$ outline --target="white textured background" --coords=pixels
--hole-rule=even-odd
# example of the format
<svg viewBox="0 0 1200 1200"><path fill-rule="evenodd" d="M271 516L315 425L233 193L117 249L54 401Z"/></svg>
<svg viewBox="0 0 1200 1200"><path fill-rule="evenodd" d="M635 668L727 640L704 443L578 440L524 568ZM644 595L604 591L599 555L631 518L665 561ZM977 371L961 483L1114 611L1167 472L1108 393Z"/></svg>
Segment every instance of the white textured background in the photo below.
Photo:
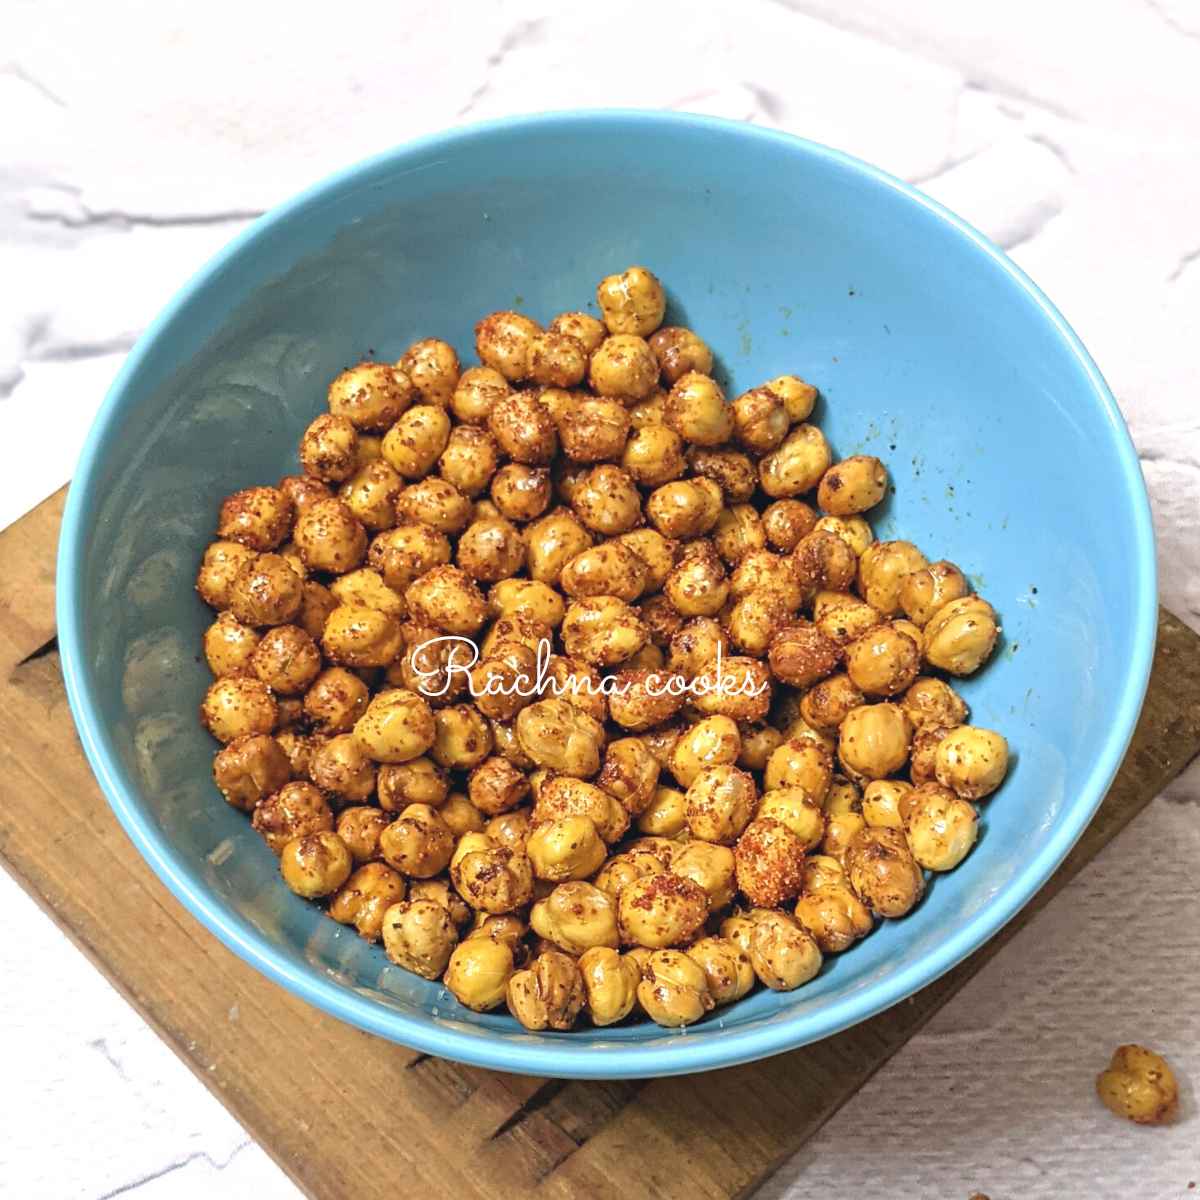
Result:
<svg viewBox="0 0 1200 1200"><path fill-rule="evenodd" d="M1006 247L1058 303L1098 359L1128 418L1155 504L1164 601L1200 630L1200 0L1010 0L1006 3L801 0L434 3L304 5L50 0L4 0L0 35L0 526L65 482L92 413L131 342L183 279L252 217L330 170L408 137L471 119L549 108L613 104L682 108L778 126L850 151L926 188ZM1185 1081L1184 1120L1172 1129L1140 1130L1114 1121L1094 1102L1092 1079L1118 1041L1141 1040L1164 1049L1185 1078L1200 1079L1200 906L1193 863L1200 861L1200 772L1194 770L1162 798L764 1187L764 1197L965 1197L977 1189L998 1200L1184 1197L1200 1177L1195 1096ZM0 876L6 935L0 939L0 1195L26 1199L296 1196L282 1174L7 877Z"/></svg>

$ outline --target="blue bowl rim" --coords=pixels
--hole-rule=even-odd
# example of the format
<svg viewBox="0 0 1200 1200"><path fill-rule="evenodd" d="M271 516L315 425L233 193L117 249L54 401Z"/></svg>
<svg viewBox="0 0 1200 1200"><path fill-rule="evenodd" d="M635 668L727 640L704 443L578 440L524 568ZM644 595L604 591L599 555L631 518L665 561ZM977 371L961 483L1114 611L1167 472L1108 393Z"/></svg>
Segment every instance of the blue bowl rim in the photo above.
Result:
<svg viewBox="0 0 1200 1200"><path fill-rule="evenodd" d="M831 1036L898 1003L947 972L994 935L1034 896L1069 852L1093 816L1115 776L1134 731L1148 682L1157 631L1157 589L1155 544L1148 497L1135 449L1113 396L1078 336L1041 290L998 246L956 215L910 185L850 155L794 135L721 118L654 110L600 109L530 114L471 124L413 140L339 170L260 217L222 249L182 287L143 334L122 365L88 433L68 495L60 537L57 571L56 615L60 653L68 699L87 758L123 828L151 867L188 911L245 961L321 1010L362 1029L427 1053L491 1069L564 1078L636 1078L691 1073L749 1062ZM779 145L849 171L930 212L1000 269L1032 299L1076 360L1108 422L1134 524L1136 584L1132 659L1106 744L1048 842L964 928L911 965L856 992L791 1019L704 1039L702 1028L668 1046L612 1045L600 1051L566 1038L550 1047L450 1029L384 1007L328 978L290 965L266 937L229 911L192 874L165 837L140 812L137 797L120 784L117 755L90 694L83 635L84 609L79 584L91 492L104 446L119 420L123 395L153 343L202 287L272 228L321 200L328 192L382 167L443 147L514 130L593 125L608 122L646 130L685 128Z"/></svg>

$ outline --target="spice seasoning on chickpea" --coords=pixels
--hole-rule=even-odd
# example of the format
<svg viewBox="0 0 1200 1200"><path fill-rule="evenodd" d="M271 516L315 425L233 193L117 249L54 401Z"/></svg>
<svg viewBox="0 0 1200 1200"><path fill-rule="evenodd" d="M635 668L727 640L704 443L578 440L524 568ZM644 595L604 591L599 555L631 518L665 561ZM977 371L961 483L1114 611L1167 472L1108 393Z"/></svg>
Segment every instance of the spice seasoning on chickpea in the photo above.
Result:
<svg viewBox="0 0 1200 1200"><path fill-rule="evenodd" d="M414 342L395 364L361 361L330 381L326 406L300 437L300 473L227 496L196 576L196 592L215 614L202 639L212 677L200 716L217 741L213 782L277 854L285 884L382 949L392 964L444 985L469 1010L506 1009L526 1029L567 1033L584 1017L601 1028L639 1013L668 1027L685 1026L761 984L781 991L801 986L884 919L900 918L923 898L925 872L958 868L981 834L978 810L1008 773L1008 744L1000 732L967 725L967 706L943 677L974 673L995 651L1000 619L952 561L929 561L913 542L876 539L866 514L893 489L885 463L862 453L837 462L814 416L818 389L795 374L746 381L727 399L713 351L696 330L665 325L666 290L647 266L633 266L599 282L599 315L565 310L546 325L515 311L488 313L474 327L479 366L462 369L455 347L434 337ZM1152 1052L1124 1046L1097 1085L1106 1104L1138 1121L1169 1110L1174 1077Z"/></svg>

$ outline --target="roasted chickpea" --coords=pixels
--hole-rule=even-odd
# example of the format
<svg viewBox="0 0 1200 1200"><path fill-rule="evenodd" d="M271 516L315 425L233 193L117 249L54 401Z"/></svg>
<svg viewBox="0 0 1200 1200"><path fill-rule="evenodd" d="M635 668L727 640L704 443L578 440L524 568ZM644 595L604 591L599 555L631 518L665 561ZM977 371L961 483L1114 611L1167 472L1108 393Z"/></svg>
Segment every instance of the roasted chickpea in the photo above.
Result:
<svg viewBox="0 0 1200 1200"><path fill-rule="evenodd" d="M717 553L708 544L700 544L700 548L686 553L672 570L664 585L664 594L679 614L685 618L704 616L712 617L721 611L729 598L730 586L724 567Z"/></svg>
<svg viewBox="0 0 1200 1200"><path fill-rule="evenodd" d="M487 759L472 771L468 783L468 793L471 801L481 812L492 816L507 812L521 803L529 793L529 784L525 774L505 758L496 756Z"/></svg>
<svg viewBox="0 0 1200 1200"><path fill-rule="evenodd" d="M541 326L527 316L511 311L498 311L487 316L475 325L475 345L477 354L484 365L497 371L507 380L515 382L528 377L530 352L534 338L541 332Z"/></svg>
<svg viewBox="0 0 1200 1200"><path fill-rule="evenodd" d="M664 425L647 425L635 431L624 445L620 464L638 484L647 487L657 487L680 477L687 468L683 453L683 443L678 434Z"/></svg>
<svg viewBox="0 0 1200 1200"><path fill-rule="evenodd" d="M351 512L368 530L377 531L388 529L395 524L395 505L404 485L401 476L384 460L376 460L363 465L341 486L340 496Z"/></svg>
<svg viewBox="0 0 1200 1200"><path fill-rule="evenodd" d="M379 858L379 838L392 819L391 815L378 808L367 806L355 806L343 810L337 819L336 832L345 844L356 864L365 863ZM389 903L402 899L403 895L394 897Z"/></svg>
<svg viewBox="0 0 1200 1200"><path fill-rule="evenodd" d="M586 996L582 978L574 959L552 950L540 953L529 968L517 971L509 978L506 995L509 1012L526 1028L537 1032L547 1028L564 1031L572 1028L583 1006Z"/></svg>
<svg viewBox="0 0 1200 1200"><path fill-rule="evenodd" d="M475 1011L489 1011L504 1002L515 965L513 950L507 942L484 937L472 937L460 943L452 953L444 975L444 982L462 1005Z"/></svg>
<svg viewBox="0 0 1200 1200"><path fill-rule="evenodd" d="M290 763L276 739L265 734L249 734L234 739L215 755L213 763L213 777L218 788L229 803L245 812L252 812L261 801L284 787L291 777Z"/></svg>
<svg viewBox="0 0 1200 1200"><path fill-rule="evenodd" d="M747 826L738 841L734 852L738 887L756 907L775 907L796 896L800 890L803 859L807 848L805 842L784 823L770 816L759 815Z"/></svg>
<svg viewBox="0 0 1200 1200"><path fill-rule="evenodd" d="M370 696L366 684L351 671L338 667L325 669L314 681L304 696L304 713L317 729L325 733L346 733L351 731L355 723L366 709Z"/></svg>
<svg viewBox="0 0 1200 1200"><path fill-rule="evenodd" d="M461 837L450 860L450 875L456 890L477 911L499 914L513 912L529 903L533 893L533 876L531 862L522 851L496 844L487 834L471 832Z"/></svg>
<svg viewBox="0 0 1200 1200"><path fill-rule="evenodd" d="M397 368L408 378L424 403L446 407L450 404L460 376L460 367L456 352L448 343L434 338L426 338L413 343L406 351L397 364Z"/></svg>
<svg viewBox="0 0 1200 1200"><path fill-rule="evenodd" d="M704 972L709 993L715 1005L719 1006L735 1002L750 992L755 980L755 974L748 955L738 944L724 937L712 936L699 939L684 951Z"/></svg>
<svg viewBox="0 0 1200 1200"><path fill-rule="evenodd" d="M403 620L407 613L407 606L403 595L387 585L380 574L370 568L360 568L340 576L332 581L329 591L338 604L375 609L397 620Z"/></svg>
<svg viewBox="0 0 1200 1200"><path fill-rule="evenodd" d="M221 677L208 688L201 706L201 722L217 740L227 744L244 736L272 733L278 718L278 708L269 688L258 679L250 677Z"/></svg>
<svg viewBox="0 0 1200 1200"><path fill-rule="evenodd" d="M781 375L768 381L765 385L779 396L784 404L791 422L796 423L806 421L813 411L818 393L816 388L794 375Z"/></svg>
<svg viewBox="0 0 1200 1200"><path fill-rule="evenodd" d="M759 477L762 488L772 498L792 498L814 489L830 464L831 453L827 442L818 427L808 424L800 424L789 433L780 446L759 461Z"/></svg>
<svg viewBox="0 0 1200 1200"><path fill-rule="evenodd" d="M352 859L346 846L335 833L324 831L298 837L285 845L281 855L281 871L284 881L293 892L306 899L314 899L334 893L347 881L352 869Z"/></svg>
<svg viewBox="0 0 1200 1200"><path fill-rule="evenodd" d="M609 537L632 529L641 519L640 495L628 473L615 466L603 464L594 468L585 475L572 496L571 505L579 520L590 530Z"/></svg>
<svg viewBox="0 0 1200 1200"><path fill-rule="evenodd" d="M354 925L361 937L376 942L380 937L386 912L405 898L405 884L402 878L382 863L373 862L359 867L333 896L329 908L330 917L343 924Z"/></svg>
<svg viewBox="0 0 1200 1200"><path fill-rule="evenodd" d="M694 704L697 711L704 715L726 715L739 722L752 722L764 719L771 704L771 678L767 666L752 657L732 656L718 667L706 672L694 681Z"/></svg>
<svg viewBox="0 0 1200 1200"><path fill-rule="evenodd" d="M690 372L711 375L713 366L713 353L704 341L690 329L674 326L659 328L649 339L649 345L658 363L663 381L669 386L673 384L682 376Z"/></svg>
<svg viewBox="0 0 1200 1200"><path fill-rule="evenodd" d="M656 592L661 588L675 562L677 547L676 543L653 529L641 528L620 535L616 541L634 551L646 566L646 578L644 589L646 593Z"/></svg>
<svg viewBox="0 0 1200 1200"><path fill-rule="evenodd" d="M734 431L738 441L754 454L767 454L779 447L788 433L790 422L789 415L781 397L769 387L764 386L750 390L737 397L733 403Z"/></svg>
<svg viewBox="0 0 1200 1200"><path fill-rule="evenodd" d="M228 595L229 609L235 619L245 626L276 626L290 623L298 616L303 602L304 581L281 555L267 553L255 556L243 564L230 584Z"/></svg>
<svg viewBox="0 0 1200 1200"><path fill-rule="evenodd" d="M692 941L703 925L708 913L708 896L702 888L692 880L666 873L644 877L631 882L622 889L618 897L618 925L623 943L658 949L686 944Z"/></svg>
<svg viewBox="0 0 1200 1200"><path fill-rule="evenodd" d="M328 403L330 411L337 418L347 420L360 432L382 432L391 426L410 405L414 397L413 381L405 370L382 363L364 361L338 375L328 387Z"/></svg>
<svg viewBox="0 0 1200 1200"><path fill-rule="evenodd" d="M491 817L483 831L498 845L523 853L531 824L530 810L523 808Z"/></svg>
<svg viewBox="0 0 1200 1200"><path fill-rule="evenodd" d="M594 352L608 335L608 331L603 322L588 313L579 311L571 311L559 314L550 322L549 329L556 333L569 335L579 341L588 356Z"/></svg>
<svg viewBox="0 0 1200 1200"><path fill-rule="evenodd" d="M552 588L543 583L522 579L509 579L500 581L490 589L487 599L490 612L494 615L503 616L523 615L541 622L551 628L557 628L561 624L565 611L565 604L561 596Z"/></svg>
<svg viewBox="0 0 1200 1200"><path fill-rule="evenodd" d="M903 826L909 848L919 866L934 871L948 871L959 865L973 847L978 835L978 814L973 804L937 783L925 783L905 796Z"/></svg>
<svg viewBox="0 0 1200 1200"><path fill-rule="evenodd" d="M276 855L281 854L285 846L294 840L310 834L334 830L334 820L332 811L318 788L311 783L295 781L283 785L278 791L259 801L253 812L252 825Z"/></svg>
<svg viewBox="0 0 1200 1200"><path fill-rule="evenodd" d="M230 612L222 612L204 634L203 647L208 666L215 677L253 674L253 657L261 635L252 628L243 624Z"/></svg>
<svg viewBox="0 0 1200 1200"><path fill-rule="evenodd" d="M482 714L472 705L463 704L439 708L434 715L434 741L430 752L433 759L444 768L465 770L475 767L487 757L493 748L491 729Z"/></svg>
<svg viewBox="0 0 1200 1200"><path fill-rule="evenodd" d="M423 622L451 634L467 637L478 632L487 617L487 605L476 583L468 573L459 567L445 565L432 568L410 585L404 596L412 614Z"/></svg>
<svg viewBox="0 0 1200 1200"><path fill-rule="evenodd" d="M399 623L392 617L376 609L360 605L340 605L328 616L321 644L330 662L354 668L387 666L396 659L402 648L403 640Z"/></svg>
<svg viewBox="0 0 1200 1200"><path fill-rule="evenodd" d="M810 688L835 672L841 661L841 649L809 621L795 620L778 626L769 643L768 661L776 679L797 688Z"/></svg>
<svg viewBox="0 0 1200 1200"><path fill-rule="evenodd" d="M867 784L862 793L861 812L868 826L904 829L903 815L906 797L914 791L912 784L898 780L873 780Z"/></svg>
<svg viewBox="0 0 1200 1200"><path fill-rule="evenodd" d="M206 604L219 611L229 608L232 585L239 572L258 557L255 551L237 542L224 540L211 543L206 549L196 582L196 589Z"/></svg>
<svg viewBox="0 0 1200 1200"><path fill-rule="evenodd" d="M679 377L672 386L665 403L663 413L664 422L686 442L707 447L717 447L729 441L734 433L734 419L733 410L717 382L708 375L690 371Z"/></svg>
<svg viewBox="0 0 1200 1200"><path fill-rule="evenodd" d="M258 486L234 492L223 500L220 510L217 532L218 539L239 543L254 551L263 552L272 550L285 540L292 527L295 513L291 499L276 487Z"/></svg>
<svg viewBox="0 0 1200 1200"><path fill-rule="evenodd" d="M789 738L772 753L764 773L764 786L769 791L781 788L801 788L818 804L822 804L832 779L832 755L826 746L811 738Z"/></svg>
<svg viewBox="0 0 1200 1200"><path fill-rule="evenodd" d="M367 566L378 574L388 587L402 594L411 583L433 567L449 563L451 556L450 542L445 535L428 525L411 523L381 532L370 543L367 554Z"/></svg>
<svg viewBox="0 0 1200 1200"><path fill-rule="evenodd" d="M936 780L936 758L939 745L953 727L939 726L927 726L914 736L909 755L909 775L914 784L920 784Z"/></svg>
<svg viewBox="0 0 1200 1200"><path fill-rule="evenodd" d="M705 718L691 726L675 743L670 755L669 769L679 783L687 789L702 771L710 767L736 763L741 750L741 739L737 724L729 717L718 715Z"/></svg>
<svg viewBox="0 0 1200 1200"><path fill-rule="evenodd" d="M1096 1086L1098 1095L1107 1108L1116 1115L1140 1124L1159 1124L1173 1121L1178 1114L1179 1088L1173 1071L1161 1055L1140 1045L1128 1044L1116 1048L1108 1068L1097 1077Z"/></svg>
<svg viewBox="0 0 1200 1200"><path fill-rule="evenodd" d="M642 731L663 723L675 715L682 706L684 696L668 689L670 681L659 669L624 669L617 676L618 684L609 698L609 706L612 719L624 728L634 731Z"/></svg>
<svg viewBox="0 0 1200 1200"><path fill-rule="evenodd" d="M773 502L762 512L762 526L767 543L775 550L786 553L792 551L801 539L813 530L817 522L816 514L808 504L794 499L781 499Z"/></svg>
<svg viewBox="0 0 1200 1200"><path fill-rule="evenodd" d="M624 661L641 649L649 641L649 633L633 608L615 596L600 595L577 600L568 607L561 629L563 643L569 655L599 666L611 666Z"/></svg>
<svg viewBox="0 0 1200 1200"><path fill-rule="evenodd" d="M591 356L588 371L588 380L593 390L601 396L637 400L643 400L653 392L658 378L658 365L648 345L640 336L617 334L608 337Z"/></svg>
<svg viewBox="0 0 1200 1200"><path fill-rule="evenodd" d="M389 959L398 965L427 979L437 979L444 972L458 940L458 933L447 907L430 898L412 898L390 906L383 916L382 932L384 947Z"/></svg>
<svg viewBox="0 0 1200 1200"><path fill-rule="evenodd" d="M969 595L969 588L965 576L955 564L942 560L912 571L902 579L898 596L901 607L906 615L919 627L925 627L937 612L951 602Z"/></svg>
<svg viewBox="0 0 1200 1200"><path fill-rule="evenodd" d="M629 817L623 806L607 792L597 786L569 776L551 776L535 789L536 800L533 812L533 820L535 824L570 816L587 816L592 820L600 836L610 844L620 839L628 829Z"/></svg>
<svg viewBox="0 0 1200 1200"><path fill-rule="evenodd" d="M639 815L636 823L639 831L648 835L665 838L675 838L687 828L687 806L685 793L673 788L660 785L647 805Z"/></svg>
<svg viewBox="0 0 1200 1200"><path fill-rule="evenodd" d="M893 829L864 827L851 840L845 854L845 870L852 888L877 915L893 918L903 916L920 900L924 890L924 878L902 832Z"/></svg>
<svg viewBox="0 0 1200 1200"><path fill-rule="evenodd" d="M720 489L709 480L692 479L670 482L656 489L646 501L646 516L661 535L667 538L689 539L699 537L714 528L721 512Z"/></svg>
<svg viewBox="0 0 1200 1200"><path fill-rule="evenodd" d="M578 961L578 967L585 990L585 1003L593 1024L602 1028L621 1020L631 1012L635 1003L637 987L642 978L640 968L634 959L608 947L598 945L584 951Z"/></svg>
<svg viewBox="0 0 1200 1200"><path fill-rule="evenodd" d="M684 953L676 950L656 950L646 961L642 980L637 989L638 1002L647 1015L658 1024L668 1027L679 1027L696 1022L715 1006L709 991L707 976L702 966Z"/></svg>
<svg viewBox="0 0 1200 1200"><path fill-rule="evenodd" d="M557 449L558 443L554 422L549 411L533 392L517 392L496 400L489 415L489 428L503 452L516 462L533 466L549 464Z"/></svg>
<svg viewBox="0 0 1200 1200"><path fill-rule="evenodd" d="M727 847L700 840L693 840L682 845L673 858L670 867L671 873L691 880L703 888L709 899L710 910L715 912L729 905L733 899L736 873L734 852Z"/></svg>
<svg viewBox="0 0 1200 1200"><path fill-rule="evenodd" d="M956 675L970 675L987 660L995 646L1000 631L996 615L989 603L978 596L967 596L948 603L933 616L925 627L925 657L931 665Z"/></svg>
<svg viewBox="0 0 1200 1200"><path fill-rule="evenodd" d="M629 411L632 428L638 429L651 425L660 425L665 423L665 411L666 393L656 388L648 397L629 406Z"/></svg>
<svg viewBox="0 0 1200 1200"><path fill-rule="evenodd" d="M901 610L900 593L905 579L908 575L925 567L927 563L923 554L911 543L903 541L874 542L862 553L858 563L858 589L863 598L880 612L889 617L900 615Z"/></svg>
<svg viewBox="0 0 1200 1200"><path fill-rule="evenodd" d="M606 398L592 398L578 399L572 396L557 415L556 420L563 452L573 462L587 464L622 459L630 429L630 419L627 409L618 400Z"/></svg>
<svg viewBox="0 0 1200 1200"><path fill-rule="evenodd" d="M305 564L312 570L333 572L339 574L352 570L361 564L366 554L367 541L365 528L345 503L337 498L315 502L302 511L297 518L294 540Z"/></svg>
<svg viewBox="0 0 1200 1200"><path fill-rule="evenodd" d="M1006 739L996 731L965 725L950 730L936 748L935 769L938 782L952 790L964 799L975 800L988 796L1000 786L1007 772L1008 750Z"/></svg>
<svg viewBox="0 0 1200 1200"><path fill-rule="evenodd" d="M822 965L822 954L812 936L792 918L781 912L760 909L753 912L749 956L756 975L767 987L777 991L790 991L801 986L817 975Z"/></svg>
<svg viewBox="0 0 1200 1200"><path fill-rule="evenodd" d="M606 846L590 816L566 816L532 825L526 844L526 851L536 878L556 883L583 879L595 873L603 862L606 855Z"/></svg>
<svg viewBox="0 0 1200 1200"><path fill-rule="evenodd" d="M317 676L321 665L321 655L312 638L302 629L294 625L281 625L268 630L258 643L250 659L250 666L259 679L278 695L294 695L304 692Z"/></svg>
<svg viewBox="0 0 1200 1200"><path fill-rule="evenodd" d="M713 532L713 544L725 563L735 567L748 553L765 549L766 540L759 515L751 504L736 504L721 511Z"/></svg>
<svg viewBox="0 0 1200 1200"><path fill-rule="evenodd" d="M306 474L326 483L339 483L349 478L360 465L358 460L359 434L349 417L332 413L322 413L306 429L299 446L300 462Z"/></svg>
<svg viewBox="0 0 1200 1200"><path fill-rule="evenodd" d="M622 738L609 743L605 753L604 764L597 779L598 785L619 801L631 816L637 816L644 812L655 797L660 771L658 762L639 738Z"/></svg>
<svg viewBox="0 0 1200 1200"><path fill-rule="evenodd" d="M884 703L856 707L847 714L840 728L838 747L839 760L850 774L867 780L884 778L897 772L907 760L912 736L912 728L902 709L897 704Z"/></svg>
<svg viewBox="0 0 1200 1200"><path fill-rule="evenodd" d="M785 739L781 731L763 721L756 723L743 723L739 730L741 738L741 747L737 760L737 765L747 770L759 772L764 770L771 755Z"/></svg>
<svg viewBox="0 0 1200 1200"><path fill-rule="evenodd" d="M470 908L455 891L446 876L431 879L408 881L408 897L409 901L428 900L439 905L447 911L456 929L463 929L471 924L474 914Z"/></svg>
<svg viewBox="0 0 1200 1200"><path fill-rule="evenodd" d="M648 269L634 265L621 273L605 277L597 286L597 299L606 328L613 334L632 334L644 337L654 332L661 324L665 310L665 294L661 283Z"/></svg>
<svg viewBox="0 0 1200 1200"><path fill-rule="evenodd" d="M851 682L866 696L892 696L905 690L916 678L920 665L920 647L913 638L892 623L876 626L849 644L845 649L846 670Z"/></svg>
<svg viewBox="0 0 1200 1200"><path fill-rule="evenodd" d="M444 479L430 476L406 487L397 501L397 518L400 523L425 524L444 535L455 535L466 527L472 516L471 501Z"/></svg>
<svg viewBox="0 0 1200 1200"><path fill-rule="evenodd" d="M817 520L813 528L834 534L842 539L856 555L861 555L874 541L874 534L868 522L860 516L851 516L845 517L826 515Z"/></svg>
<svg viewBox="0 0 1200 1200"><path fill-rule="evenodd" d="M707 841L731 845L740 835L753 815L758 797L753 777L729 763L703 768L687 789L687 822L693 835Z"/></svg>
<svg viewBox="0 0 1200 1200"><path fill-rule="evenodd" d="M318 479L304 474L284 476L278 482L277 487L292 503L296 513L317 500L331 498L330 489Z"/></svg>
<svg viewBox="0 0 1200 1200"><path fill-rule="evenodd" d="M447 447L451 427L450 418L443 407L433 404L420 404L408 409L385 434L382 445L383 458L404 478L412 480L420 479L429 473Z"/></svg>
<svg viewBox="0 0 1200 1200"><path fill-rule="evenodd" d="M963 723L968 715L966 704L950 686L939 679L923 676L914 681L904 694L901 704L915 729L919 732L930 727L953 727Z"/></svg>
<svg viewBox="0 0 1200 1200"><path fill-rule="evenodd" d="M823 591L843 591L853 582L858 561L854 552L841 537L823 530L815 529L797 543L790 560L798 584L806 596L814 596Z"/></svg>
<svg viewBox="0 0 1200 1200"><path fill-rule="evenodd" d="M819 591L814 599L813 608L814 622L822 634L842 648L884 622L883 615L864 601L848 593L829 591Z"/></svg>
<svg viewBox="0 0 1200 1200"><path fill-rule="evenodd" d="M609 896L592 884L578 880L559 884L545 897L534 904L530 914L530 925L535 932L570 955L577 956L594 947L616 948L619 944L615 908Z"/></svg>
<svg viewBox="0 0 1200 1200"><path fill-rule="evenodd" d="M834 464L822 476L818 489L818 503L823 511L837 517L850 517L866 511L878 504L887 492L888 474L880 459L867 455L856 455Z"/></svg>
<svg viewBox="0 0 1200 1200"><path fill-rule="evenodd" d="M382 830L378 844L379 853L389 865L406 876L426 879L437 875L449 865L454 851L454 834L436 809L424 804L411 804Z"/></svg>
<svg viewBox="0 0 1200 1200"><path fill-rule="evenodd" d="M599 770L601 753L605 738L603 726L565 699L555 698L534 703L523 709L516 719L517 738L522 748L534 762L559 772L581 778L591 777Z"/></svg>
<svg viewBox="0 0 1200 1200"><path fill-rule="evenodd" d="M852 710L862 705L866 698L846 673L836 673L814 685L802 698L800 708L803 719L811 726L823 732L834 734Z"/></svg>
<svg viewBox="0 0 1200 1200"><path fill-rule="evenodd" d="M794 915L801 927L807 931L824 954L841 953L872 931L873 921L870 911L844 881L842 885L832 884L813 889L806 888L796 903Z"/></svg>
<svg viewBox="0 0 1200 1200"><path fill-rule="evenodd" d="M487 822L485 816L471 804L467 796L457 792L452 792L437 811L455 838L460 838L468 833L484 832Z"/></svg>
<svg viewBox="0 0 1200 1200"><path fill-rule="evenodd" d="M457 420L471 426L485 426L492 408L496 401L510 394L511 389L503 374L491 367L483 366L469 369L462 373L456 384L450 400L450 408Z"/></svg>
<svg viewBox="0 0 1200 1200"><path fill-rule="evenodd" d="M611 541L585 550L571 558L562 570L560 582L563 591L573 599L601 596L611 596L626 602L632 602L642 594L647 580L647 568L643 559L621 541Z"/></svg>
<svg viewBox="0 0 1200 1200"><path fill-rule="evenodd" d="M550 585L557 584L565 564L592 545L593 538L569 510L557 509L531 524L526 531L528 569L533 580Z"/></svg>
<svg viewBox="0 0 1200 1200"><path fill-rule="evenodd" d="M362 803L370 798L375 788L375 766L362 746L352 734L341 734L324 741L314 749L309 762L309 773L312 780L321 789L338 797L345 803Z"/></svg>
<svg viewBox="0 0 1200 1200"><path fill-rule="evenodd" d="M434 744L435 724L432 710L423 698L405 689L395 688L377 693L354 726L354 736L373 760L382 763L402 763L421 756Z"/></svg>

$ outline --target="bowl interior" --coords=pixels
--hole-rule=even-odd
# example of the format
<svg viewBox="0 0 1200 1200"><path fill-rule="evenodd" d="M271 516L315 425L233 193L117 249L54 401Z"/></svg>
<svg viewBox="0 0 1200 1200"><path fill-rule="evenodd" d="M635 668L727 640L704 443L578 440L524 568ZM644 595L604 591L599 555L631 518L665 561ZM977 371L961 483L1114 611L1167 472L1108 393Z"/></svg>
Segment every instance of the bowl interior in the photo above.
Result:
<svg viewBox="0 0 1200 1200"><path fill-rule="evenodd" d="M1013 915L1071 845L1115 770L1141 700L1153 627L1153 570L1144 493L1123 427L1091 365L1045 303L999 255L904 188L848 159L787 138L715 122L615 114L521 121L433 138L340 175L260 224L189 286L134 353L102 415L77 474L64 535L60 611L69 686L87 749L124 823L164 878L225 941L324 1009L421 1048L508 1069L583 1075L658 1074L732 1062L812 1039L860 1019L944 971ZM191 587L223 494L296 470L295 447L334 373L364 357L394 359L418 336L443 336L473 363L472 324L482 313L513 306L545 321L560 310L592 306L598 278L635 261L651 266L669 287L669 322L691 325L714 346L730 395L782 372L797 372L821 388L816 417L839 456L869 451L888 463L896 492L872 518L879 536L912 539L930 556L957 561L1000 612L1005 633L992 664L962 686L975 723L1003 730L1015 751L1010 779L984 809L981 842L959 870L934 880L928 898L908 919L888 923L796 994L759 993L683 1034L640 1025L549 1037L525 1033L507 1016L469 1014L442 988L389 965L383 954L284 889L270 851L211 785L213 743L196 722L207 679L199 642L210 616Z"/></svg>

